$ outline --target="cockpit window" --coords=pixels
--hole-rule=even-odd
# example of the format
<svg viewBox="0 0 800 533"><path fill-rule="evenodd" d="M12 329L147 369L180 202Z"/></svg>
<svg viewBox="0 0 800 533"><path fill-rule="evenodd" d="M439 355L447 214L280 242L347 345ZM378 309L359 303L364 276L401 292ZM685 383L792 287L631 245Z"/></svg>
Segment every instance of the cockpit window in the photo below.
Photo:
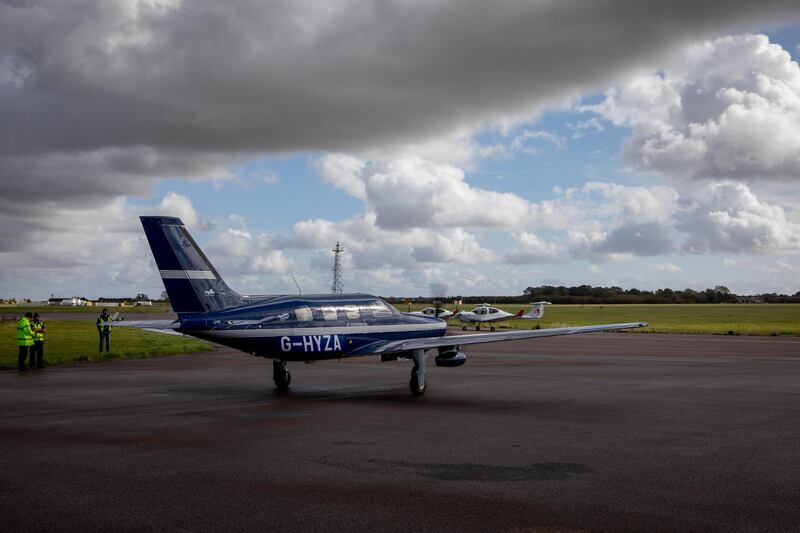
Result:
<svg viewBox="0 0 800 533"><path fill-rule="evenodd" d="M359 306L359 308L362 318L387 318L393 316L393 312L391 308L381 301L377 300Z"/></svg>

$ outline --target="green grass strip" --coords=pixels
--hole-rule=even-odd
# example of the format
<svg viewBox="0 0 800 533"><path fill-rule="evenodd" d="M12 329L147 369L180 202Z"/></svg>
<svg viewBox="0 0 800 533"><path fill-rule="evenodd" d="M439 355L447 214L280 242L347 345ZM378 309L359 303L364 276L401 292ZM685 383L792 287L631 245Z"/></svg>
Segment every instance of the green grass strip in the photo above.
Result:
<svg viewBox="0 0 800 533"><path fill-rule="evenodd" d="M210 343L190 337L162 334L130 328L115 327L112 332L110 353L98 354L98 335L95 324L91 321L53 320L46 322L47 331L44 351L46 364L51 365L84 361L95 361L113 359L132 359L210 351L214 348ZM0 346L0 369L16 368L18 350L15 343L16 321L4 320L0 325L0 339L4 339Z"/></svg>
<svg viewBox="0 0 800 533"><path fill-rule="evenodd" d="M537 325L542 328L628 322L648 322L649 327L634 331L653 333L700 334L727 334L731 330L735 335L790 336L800 336L800 304L661 304L599 305L549 305L545 307L544 317L536 321L514 320L497 323L495 327L530 329ZM513 313L523 308L527 314L531 306L514 304L503 304L494 306ZM463 310L471 310L475 305L467 304L459 307ZM411 305L412 310L422 309L425 305ZM399 310L408 310L406 305L398 305ZM454 305L444 305L447 310L454 310ZM450 325L458 325L458 321L450 320Z"/></svg>

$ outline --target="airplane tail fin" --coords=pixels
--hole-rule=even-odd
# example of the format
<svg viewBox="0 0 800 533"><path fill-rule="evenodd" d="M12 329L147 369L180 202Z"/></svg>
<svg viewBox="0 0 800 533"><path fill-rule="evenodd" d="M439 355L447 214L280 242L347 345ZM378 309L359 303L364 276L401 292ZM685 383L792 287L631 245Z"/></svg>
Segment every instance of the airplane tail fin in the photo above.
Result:
<svg viewBox="0 0 800 533"><path fill-rule="evenodd" d="M181 219L173 217L149 216L141 216L141 221L165 288L174 311L179 315L184 314L216 311L243 304L245 299L227 285L190 235Z"/></svg>
<svg viewBox="0 0 800 533"><path fill-rule="evenodd" d="M527 314L522 315L518 315L519 318L528 319L537 319L541 318L544 314L544 305L550 304L550 302L542 301L538 302L531 302L531 311Z"/></svg>

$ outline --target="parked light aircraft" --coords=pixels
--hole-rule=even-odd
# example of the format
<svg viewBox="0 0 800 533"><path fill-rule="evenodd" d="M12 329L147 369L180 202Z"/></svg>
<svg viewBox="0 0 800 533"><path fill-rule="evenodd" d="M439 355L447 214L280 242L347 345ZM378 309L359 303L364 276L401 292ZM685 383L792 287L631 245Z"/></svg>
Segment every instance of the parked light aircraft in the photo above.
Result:
<svg viewBox="0 0 800 533"><path fill-rule="evenodd" d="M509 313L496 307L493 307L488 304L482 304L476 307L471 311L463 311L459 313L458 318L462 323L462 329L466 330L469 323L476 324L475 329L479 331L482 323L492 323L510 319L516 319L535 320L541 318L544 313L544 305L550 304L550 302L541 301L531 303L531 311L525 315L523 309L515 314ZM495 331L495 326L490 326L490 331Z"/></svg>
<svg viewBox="0 0 800 533"><path fill-rule="evenodd" d="M426 307L420 311L404 313L407 315L416 316L433 317L441 319L446 320L454 315L454 313L440 307Z"/></svg>
<svg viewBox="0 0 800 533"><path fill-rule="evenodd" d="M278 390L286 390L292 381L286 362L309 362L319 360L371 355L379 355L382 361L410 359L413 364L409 385L412 395L422 395L427 390L425 351L436 348L435 364L443 368L463 365L467 357L460 349L467 345L529 338L644 327L644 322L449 336L445 336L446 323L438 318L402 313L379 298L366 294L244 296L232 290L224 281L193 239L180 218L155 216L140 217L172 307L178 316L176 320L117 322L122 325L186 334L273 360L273 380Z"/></svg>

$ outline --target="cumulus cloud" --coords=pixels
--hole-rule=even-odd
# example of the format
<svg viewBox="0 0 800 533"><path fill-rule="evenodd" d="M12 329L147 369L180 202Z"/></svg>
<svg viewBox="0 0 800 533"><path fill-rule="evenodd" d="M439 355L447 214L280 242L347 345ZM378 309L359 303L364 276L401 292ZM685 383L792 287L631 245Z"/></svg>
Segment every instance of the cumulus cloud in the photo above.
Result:
<svg viewBox="0 0 800 533"><path fill-rule="evenodd" d="M800 67L780 45L770 43L766 35L749 35L728 36L692 45L670 58L663 70L656 74L637 76L621 86L610 90L602 103L581 109L597 112L614 123L631 127L633 132L624 149L625 157L642 169L653 170L676 177L794 180L800 175Z"/></svg>
<svg viewBox="0 0 800 533"><path fill-rule="evenodd" d="M557 262L563 250L562 246L556 243L546 241L535 234L527 231L515 232L511 234L513 240L515 244L511 251L506 254L505 261L512 264L519 265Z"/></svg>
<svg viewBox="0 0 800 533"><path fill-rule="evenodd" d="M540 153L541 149L531 145L528 141L543 141L551 144L558 148L564 148L566 141L562 136L549 132L541 130L531 130L525 129L513 138L510 144L510 149L516 151L522 151L532 155L536 155Z"/></svg>
<svg viewBox="0 0 800 533"><path fill-rule="evenodd" d="M682 272L683 270L680 266L670 263L665 263L661 264L657 264L652 267L654 271L673 274L677 274Z"/></svg>
<svg viewBox="0 0 800 533"><path fill-rule="evenodd" d="M276 249L272 239L268 236L263 234L253 235L247 231L229 227L227 230L216 235L207 245L207 252L217 258L214 262L217 269L235 275L280 274L288 273L291 263L281 250Z"/></svg>
<svg viewBox="0 0 800 533"><path fill-rule="evenodd" d="M629 223L611 231L599 242L592 247L591 252L602 254L629 254L639 256L651 256L667 254L674 250L675 246L671 237L669 227L663 224L653 223L642 224L638 223Z"/></svg>
<svg viewBox="0 0 800 533"><path fill-rule="evenodd" d="M615 184L590 182L582 187L564 191L564 196L580 207L584 220L577 219L572 228L565 230L570 252L574 257L599 260L630 256L646 257L676 253L797 253L800 249L800 224L792 220L782 206L760 199L748 185L736 182L713 182L679 191L668 186L646 187L632 187ZM602 200L592 197L591 192L600 191Z"/></svg>
<svg viewBox="0 0 800 533"><path fill-rule="evenodd" d="M266 287L283 287L288 285L280 280L281 275L287 273L292 263L268 236L247 231L245 221L240 217L215 222L208 216L198 212L188 197L169 191L157 203L132 205L125 197L118 197L100 207L93 209L53 206L49 216L43 218L38 226L25 228L24 237L31 245L30 249L0 251L3 275L0 279L0 294L21 297L46 298L54 290L61 296L80 294L90 297L105 296L130 296L137 292L145 292L154 298L161 294L163 286L139 220L139 215L162 215L166 213L181 218L196 239L202 243L213 264L235 289L245 288L263 292ZM241 226L236 228L225 227L229 221Z"/></svg>
<svg viewBox="0 0 800 533"><path fill-rule="evenodd" d="M91 291L87 296L118 296L119 287L137 287L156 296L162 291L160 279L138 219L138 215L161 214L167 209L181 217L195 229L209 227L207 218L197 213L190 200L183 196L172 192L166 194L158 204L131 206L125 198L118 197L98 208L90 209L51 205L51 212L34 226L25 227L22 234L30 246L18 251L10 250L0 251L0 260L5 274L0 286L4 293L19 296L43 298L51 291L64 291L60 295L64 296Z"/></svg>
<svg viewBox="0 0 800 533"><path fill-rule="evenodd" d="M348 252L347 267L366 270L390 266L411 269L427 263L468 264L496 260L494 253L480 245L475 235L461 228L437 228L387 229L379 226L375 214L368 214L338 223L319 219L298 222L293 228L291 237L279 245L285 248L327 250L335 241L343 242Z"/></svg>
<svg viewBox="0 0 800 533"><path fill-rule="evenodd" d="M530 215L530 203L514 194L502 193L475 188L466 183L464 171L460 168L418 157L407 157L381 161L365 161L348 155L332 154L321 157L318 167L323 179L365 202L366 209L375 215L375 224L381 228L394 229L421 227L451 227L456 226L513 227L524 223Z"/></svg>
<svg viewBox="0 0 800 533"><path fill-rule="evenodd" d="M713 184L699 191L690 199L687 199L679 217L677 228L689 235L683 246L685 251L693 253L703 253L711 251L740 253L751 252L786 252L795 253L800 251L800 224L790 220L784 209L780 206L760 201L747 185L740 183L725 182Z"/></svg>

